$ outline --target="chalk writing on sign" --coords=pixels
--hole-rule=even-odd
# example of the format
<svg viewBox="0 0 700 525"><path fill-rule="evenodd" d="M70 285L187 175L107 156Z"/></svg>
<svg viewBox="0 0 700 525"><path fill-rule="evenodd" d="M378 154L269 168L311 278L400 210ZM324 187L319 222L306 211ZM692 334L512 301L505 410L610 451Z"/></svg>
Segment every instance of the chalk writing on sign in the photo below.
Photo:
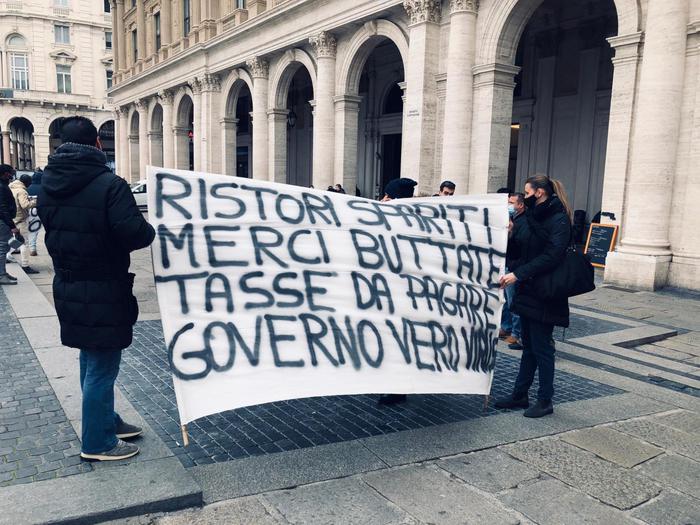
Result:
<svg viewBox="0 0 700 525"><path fill-rule="evenodd" d="M508 223L503 196L418 199L381 203L340 194L233 177L149 168L149 212L158 234L152 249L158 297L182 423L228 409L277 400L323 395L382 392L427 392L486 393L490 389L501 303L498 281L503 265Z"/></svg>

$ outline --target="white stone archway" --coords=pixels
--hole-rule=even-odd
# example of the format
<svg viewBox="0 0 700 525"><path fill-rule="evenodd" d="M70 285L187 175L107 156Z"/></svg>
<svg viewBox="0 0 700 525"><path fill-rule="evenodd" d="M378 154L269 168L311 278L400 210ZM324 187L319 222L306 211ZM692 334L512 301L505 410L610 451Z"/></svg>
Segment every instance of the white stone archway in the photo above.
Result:
<svg viewBox="0 0 700 525"><path fill-rule="evenodd" d="M343 55L340 59L336 85L335 110L335 138L334 183L342 185L349 193L354 194L356 190L358 171L358 130L360 107L363 99L358 96L361 76L367 61L377 46L383 42L388 41L395 45L398 50L405 71L408 58L408 38L396 24L381 19L366 22L361 28L357 30L345 47ZM385 91L391 88L387 86Z"/></svg>
<svg viewBox="0 0 700 525"><path fill-rule="evenodd" d="M164 116L163 107L158 100L154 97L149 105L148 112L148 139L151 165L156 166L164 166L164 152L163 148L164 126Z"/></svg>
<svg viewBox="0 0 700 525"><path fill-rule="evenodd" d="M493 0L482 2L478 17L480 44L477 48L474 71L474 90L472 118L472 132L468 189L470 193L483 193L495 190L506 185L510 142L510 127L512 118L514 78L519 70L514 64L519 40L530 18L544 0ZM616 67L613 88L608 142L615 142L615 148L608 148L609 155L627 158L631 129L631 121L640 37L641 13L637 0L611 0L616 7L618 22L618 36L609 39L617 50L616 43L630 47L622 52L634 54L633 67L625 67L623 71ZM606 194L612 180L621 177L623 189L626 170L626 161L624 167L614 163L606 166L603 205L603 209L612 208L622 212L622 192L611 202ZM618 187L619 181L615 180L614 185Z"/></svg>
<svg viewBox="0 0 700 525"><path fill-rule="evenodd" d="M253 79L245 69L235 69L229 73L222 87L223 102L223 114L220 119L221 131L221 139L223 158L223 172L228 175L237 175L237 153L239 145L237 139L239 122L236 115L239 98L242 91L247 90L252 96L254 83ZM263 126L267 126L267 122L263 121Z"/></svg>
<svg viewBox="0 0 700 525"><path fill-rule="evenodd" d="M193 93L191 87L181 87L177 92L174 98L173 104L174 112L173 116L174 122L173 128L174 140L174 166L178 169L193 169L197 160L196 150L191 143L193 139L196 140L196 112ZM193 134L192 138L189 133Z"/></svg>
<svg viewBox="0 0 700 525"><path fill-rule="evenodd" d="M129 158L129 182L137 182L140 177L140 166L141 162L140 155L140 141L141 139L145 140L145 137L140 137L140 132L141 126L140 121L141 117L139 112L135 107L131 107L129 112L128 119L129 126L128 130Z"/></svg>

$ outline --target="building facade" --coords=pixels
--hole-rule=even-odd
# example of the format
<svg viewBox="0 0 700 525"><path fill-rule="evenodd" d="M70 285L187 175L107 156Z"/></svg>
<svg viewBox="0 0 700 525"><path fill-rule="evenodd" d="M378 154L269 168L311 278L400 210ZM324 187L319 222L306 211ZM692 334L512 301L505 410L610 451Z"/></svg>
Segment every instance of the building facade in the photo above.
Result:
<svg viewBox="0 0 700 525"><path fill-rule="evenodd" d="M1 0L0 5L0 133L2 137L0 160L20 170L31 170L45 165L49 156L58 144L59 118L78 114L90 118L98 127L108 157L114 160L114 112L106 94L112 80L112 16L109 3L95 0Z"/></svg>
<svg viewBox="0 0 700 525"><path fill-rule="evenodd" d="M135 181L143 177L146 164L223 173L322 188L340 182L347 190L369 198L379 197L387 181L402 175L418 179L420 193L433 194L443 179L455 181L458 193L485 193L504 187L521 189L527 176L544 172L563 181L576 211L578 236L595 220L620 226L619 244L606 263L607 281L647 290L669 285L700 290L700 215L694 207L700 199L700 90L700 0L303 0L114 0L115 84L111 92L117 109L117 161L121 175Z"/></svg>

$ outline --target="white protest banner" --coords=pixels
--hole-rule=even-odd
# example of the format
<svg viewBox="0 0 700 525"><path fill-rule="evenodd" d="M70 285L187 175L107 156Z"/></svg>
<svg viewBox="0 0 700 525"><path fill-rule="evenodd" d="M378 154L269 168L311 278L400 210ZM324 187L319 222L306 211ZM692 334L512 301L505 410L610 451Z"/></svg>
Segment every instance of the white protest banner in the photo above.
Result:
<svg viewBox="0 0 700 525"><path fill-rule="evenodd" d="M508 222L505 195L414 199L381 203L347 195L230 176L148 168L149 216L158 233L152 248L158 298L180 416L183 424L207 415L251 405L303 397L371 393L456 393L487 394L490 390L502 299L497 282L504 266Z"/></svg>

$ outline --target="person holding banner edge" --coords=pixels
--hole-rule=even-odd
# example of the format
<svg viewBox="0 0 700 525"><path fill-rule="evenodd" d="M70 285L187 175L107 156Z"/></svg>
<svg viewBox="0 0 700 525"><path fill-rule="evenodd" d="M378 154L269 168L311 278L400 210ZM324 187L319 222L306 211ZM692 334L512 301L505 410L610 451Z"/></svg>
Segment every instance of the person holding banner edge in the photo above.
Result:
<svg viewBox="0 0 700 525"><path fill-rule="evenodd" d="M53 286L55 305L60 324L62 345L80 349L80 379L82 394L82 459L105 461L125 459L138 454L139 447L123 440L141 435L142 428L124 422L114 409L114 384L119 371L122 350L131 345L134 325L138 316L138 305L132 293L134 274L129 273L130 252L149 246L155 238L155 230L142 216L126 181L113 173L108 166L95 127L89 119L82 117L69 117L63 121L61 129L62 145L49 157L38 198L38 212L46 233L46 245L55 269Z"/></svg>
<svg viewBox="0 0 700 525"><path fill-rule="evenodd" d="M510 272L500 278L501 288L517 284L517 291L511 308L521 316L523 353L521 358L519 371L511 396L496 400L495 408L525 408L524 417L538 418L553 413L552 397L555 365L552 335L554 326L569 327L568 297L562 297L549 301L541 300L533 284L533 278L550 273L559 265L563 263L572 235L571 210L563 185L545 175L534 175L527 179L524 192L526 209L525 217L529 230L525 234L510 238L508 248ZM528 392L537 370L539 378L539 386L536 404L530 408Z"/></svg>

